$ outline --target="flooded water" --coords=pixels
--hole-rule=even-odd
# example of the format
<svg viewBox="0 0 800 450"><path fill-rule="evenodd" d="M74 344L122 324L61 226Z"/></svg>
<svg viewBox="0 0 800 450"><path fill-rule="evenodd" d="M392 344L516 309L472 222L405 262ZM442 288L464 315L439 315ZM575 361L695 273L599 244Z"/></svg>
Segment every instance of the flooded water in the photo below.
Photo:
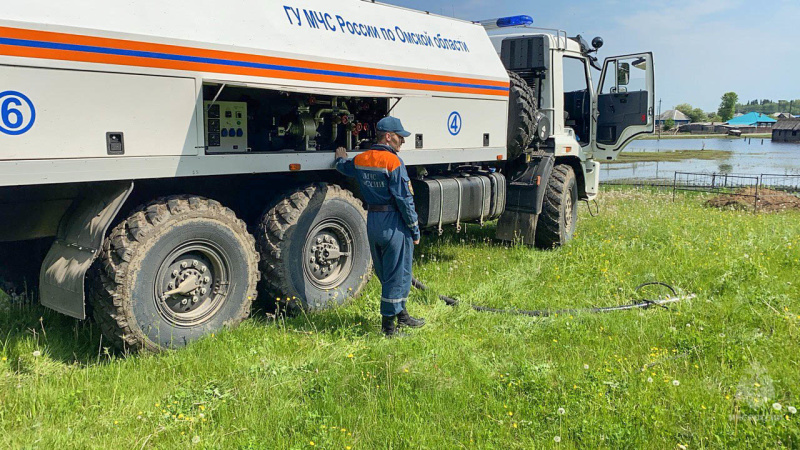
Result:
<svg viewBox="0 0 800 450"><path fill-rule="evenodd" d="M788 143L774 143L769 139L736 139L715 138L711 139L682 139L638 140L631 143L624 151L629 152L652 152L682 150L723 150L732 152L729 157L717 160L686 160L678 162L641 162L618 164L602 164L601 181L608 180L658 178L672 179L675 172L710 172L736 174L757 175L766 173L775 174L800 174L800 144Z"/></svg>

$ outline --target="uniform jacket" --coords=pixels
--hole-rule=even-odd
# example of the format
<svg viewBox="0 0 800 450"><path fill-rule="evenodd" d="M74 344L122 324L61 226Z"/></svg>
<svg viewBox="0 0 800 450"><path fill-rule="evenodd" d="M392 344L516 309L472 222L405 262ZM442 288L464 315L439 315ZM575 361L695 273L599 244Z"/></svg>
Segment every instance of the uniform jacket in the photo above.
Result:
<svg viewBox="0 0 800 450"><path fill-rule="evenodd" d="M360 186L362 194L366 202L371 205L391 205L396 207L412 234L415 241L420 239L420 233L411 184L406 168L403 162L391 147L384 145L377 144L367 151L350 160L338 158L335 165L336 169L341 173L347 176L356 178Z"/></svg>

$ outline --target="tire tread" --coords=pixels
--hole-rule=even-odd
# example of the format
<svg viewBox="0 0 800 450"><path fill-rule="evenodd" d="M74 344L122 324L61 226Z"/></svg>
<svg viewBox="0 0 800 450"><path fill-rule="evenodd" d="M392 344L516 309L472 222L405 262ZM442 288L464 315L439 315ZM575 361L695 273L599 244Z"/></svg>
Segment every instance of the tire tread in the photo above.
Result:
<svg viewBox="0 0 800 450"><path fill-rule="evenodd" d="M284 258L284 249L288 248L290 231L299 221L303 212L310 204L314 196L319 192L324 192L326 199L340 198L359 207L366 221L366 212L361 203L352 192L336 184L320 183L315 183L287 194L263 214L257 234L257 242L259 251L261 255L261 269L264 276L262 282L268 294L276 299L290 296L294 290L288 275L288 268ZM356 293L360 292L369 280L370 276L364 276L358 287L354 289Z"/></svg>
<svg viewBox="0 0 800 450"><path fill-rule="evenodd" d="M172 222L185 218L204 217L219 221L233 229L246 244L248 250L248 265L254 269L247 277L252 281L238 314L225 325L235 326L248 317L252 303L257 294L256 285L261 276L258 270L259 254L255 250L255 239L247 230L246 224L236 216L234 212L215 201L196 196L181 195L159 198L138 208L112 230L104 243L94 269L90 272L89 289L89 300L94 312L94 318L106 338L116 347L122 350L140 350L161 351L161 347L149 340L139 328L131 323L133 314L128 296L132 288L127 283L134 268L129 264L137 252L146 251L149 243L159 230L168 228Z"/></svg>
<svg viewBox="0 0 800 450"><path fill-rule="evenodd" d="M571 166L560 164L554 167L546 188L542 211L539 217L535 234L535 246L544 249L549 249L565 244L570 237L567 230L563 229L564 218L563 214L567 213L564 209L564 193L569 188L571 180L574 187L575 175Z"/></svg>

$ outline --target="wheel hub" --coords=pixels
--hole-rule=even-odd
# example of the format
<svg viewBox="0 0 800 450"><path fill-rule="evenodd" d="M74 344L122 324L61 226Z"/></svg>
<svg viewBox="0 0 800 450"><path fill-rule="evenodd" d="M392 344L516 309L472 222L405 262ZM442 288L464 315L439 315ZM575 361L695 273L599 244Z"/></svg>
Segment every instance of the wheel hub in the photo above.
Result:
<svg viewBox="0 0 800 450"><path fill-rule="evenodd" d="M565 230L568 234L571 231L573 222L573 216L574 212L573 209L574 204L573 199L570 192L566 197L564 203Z"/></svg>
<svg viewBox="0 0 800 450"><path fill-rule="evenodd" d="M307 250L304 265L305 272L312 283L322 288L334 287L341 283L347 276L352 268L352 263L350 250L352 246L352 234L346 227L337 222L324 222L316 227L310 234L310 238L306 246Z"/></svg>
<svg viewBox="0 0 800 450"><path fill-rule="evenodd" d="M217 248L211 244L201 243L189 244L174 250L163 262L156 281L155 294L157 305L163 316L177 325L193 325L202 322L216 312L225 300L229 276L229 270Z"/></svg>

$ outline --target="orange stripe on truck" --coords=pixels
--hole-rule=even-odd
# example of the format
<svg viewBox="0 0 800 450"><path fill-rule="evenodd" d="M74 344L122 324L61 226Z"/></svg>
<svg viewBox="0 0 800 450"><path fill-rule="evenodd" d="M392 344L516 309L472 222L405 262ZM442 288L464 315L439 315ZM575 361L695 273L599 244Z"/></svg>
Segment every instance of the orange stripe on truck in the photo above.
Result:
<svg viewBox="0 0 800 450"><path fill-rule="evenodd" d="M309 81L417 90L498 96L508 97L509 82L460 77L455 77L343 65L189 47L107 38L4 27L0 27L0 54L11 56L168 69L186 71L196 71Z"/></svg>

